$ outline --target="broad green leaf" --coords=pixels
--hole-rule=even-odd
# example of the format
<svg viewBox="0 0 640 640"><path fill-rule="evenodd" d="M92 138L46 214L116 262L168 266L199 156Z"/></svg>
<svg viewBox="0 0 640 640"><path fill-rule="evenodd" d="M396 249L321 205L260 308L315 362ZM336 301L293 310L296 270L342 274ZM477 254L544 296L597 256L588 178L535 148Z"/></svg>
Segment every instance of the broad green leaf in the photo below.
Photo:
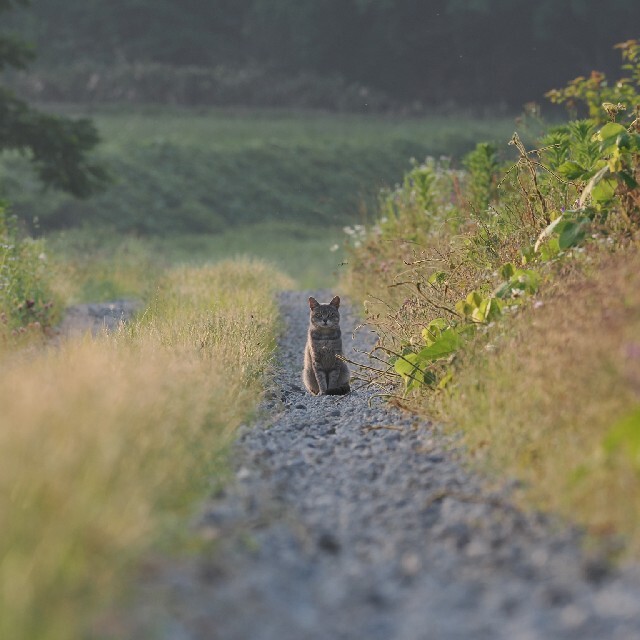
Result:
<svg viewBox="0 0 640 640"><path fill-rule="evenodd" d="M538 252L539 249L546 239L549 238L554 231L556 227L560 224L563 219L563 214L553 221L540 233L536 242L534 246L534 252Z"/></svg>
<svg viewBox="0 0 640 640"><path fill-rule="evenodd" d="M587 170L579 164L577 162L568 160L563 163L558 167L557 171L560 175L569 180L585 179L588 174Z"/></svg>
<svg viewBox="0 0 640 640"><path fill-rule="evenodd" d="M402 376L412 376L418 367L417 362L417 353L408 353L401 357L397 358L394 364L394 368L396 372Z"/></svg>
<svg viewBox="0 0 640 640"><path fill-rule="evenodd" d="M474 307L478 307L482 303L483 297L478 290L472 292L468 295L466 299L467 303Z"/></svg>
<svg viewBox="0 0 640 640"><path fill-rule="evenodd" d="M580 209L583 207L587 199L592 192L595 187L604 177L609 171L609 166L605 163L605 165L598 170L595 174L590 180L584 189L580 197L578 205Z"/></svg>
<svg viewBox="0 0 640 640"><path fill-rule="evenodd" d="M579 244L583 241L586 235L588 228L590 222L588 218L580 218L576 220L567 221L559 236L558 240L560 249L563 250Z"/></svg>
<svg viewBox="0 0 640 640"><path fill-rule="evenodd" d="M600 129L597 135L600 141L604 141L610 138L615 137L621 134L626 134L627 132L626 128L622 125L618 123L610 122Z"/></svg>
<svg viewBox="0 0 640 640"><path fill-rule="evenodd" d="M461 341L460 337L451 327L442 332L441 336L430 345L422 349L417 355L417 362L421 365L442 358L447 357L456 351L460 347Z"/></svg>
<svg viewBox="0 0 640 640"><path fill-rule="evenodd" d="M461 300L455 304L455 309L460 315L464 317L468 317L473 311L475 307L470 304L465 300Z"/></svg>
<svg viewBox="0 0 640 640"><path fill-rule="evenodd" d="M425 384L429 386L433 386L437 382L437 378L434 372L430 370L425 370L422 376L423 385L424 384Z"/></svg>
<svg viewBox="0 0 640 640"><path fill-rule="evenodd" d="M433 342L439 338L443 330L447 329L451 325L445 318L437 318L432 321L422 330L421 334L424 341L427 346L433 344Z"/></svg>
<svg viewBox="0 0 640 640"><path fill-rule="evenodd" d="M509 280L513 276L515 272L515 266L511 263L506 263L500 267L499 273L503 280Z"/></svg>
<svg viewBox="0 0 640 640"><path fill-rule="evenodd" d="M491 298L487 307L485 311L485 318L488 323L499 318L502 314L502 302L494 298Z"/></svg>
<svg viewBox="0 0 640 640"><path fill-rule="evenodd" d="M600 204L603 204L609 202L613 199L618 184L616 178L607 178L599 181L593 188L591 194L594 201Z"/></svg>
<svg viewBox="0 0 640 640"><path fill-rule="evenodd" d="M636 189L640 186L632 175L625 171L618 171L618 175L625 184L629 189Z"/></svg>
<svg viewBox="0 0 640 640"><path fill-rule="evenodd" d="M553 259L558 256L560 252L559 241L558 237L553 237L545 244L544 244L540 250L540 258L544 261L548 261Z"/></svg>

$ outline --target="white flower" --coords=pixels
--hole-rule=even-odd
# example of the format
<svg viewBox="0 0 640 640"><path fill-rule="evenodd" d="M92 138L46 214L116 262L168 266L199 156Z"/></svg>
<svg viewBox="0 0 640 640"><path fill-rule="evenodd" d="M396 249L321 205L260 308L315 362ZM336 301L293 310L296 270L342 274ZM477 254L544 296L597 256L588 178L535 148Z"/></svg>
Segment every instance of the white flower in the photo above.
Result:
<svg viewBox="0 0 640 640"><path fill-rule="evenodd" d="M335 252L339 249L339 245L337 244L333 244L329 249L330 252Z"/></svg>

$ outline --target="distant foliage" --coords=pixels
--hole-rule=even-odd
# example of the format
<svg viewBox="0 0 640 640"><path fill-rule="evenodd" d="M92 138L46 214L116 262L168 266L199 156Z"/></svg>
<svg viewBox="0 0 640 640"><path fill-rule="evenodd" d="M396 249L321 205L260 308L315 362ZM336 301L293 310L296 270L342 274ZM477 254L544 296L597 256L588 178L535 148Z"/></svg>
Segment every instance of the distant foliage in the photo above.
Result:
<svg viewBox="0 0 640 640"><path fill-rule="evenodd" d="M58 318L59 310L50 287L51 277L43 240L34 241L28 238L21 238L18 232L15 218L7 214L6 208L0 203L0 342L5 341L29 331L39 333L48 329Z"/></svg>
<svg viewBox="0 0 640 640"><path fill-rule="evenodd" d="M342 112L383 112L398 106L397 102L356 82L348 82L338 75L324 75L303 71L292 73L272 71L265 73L264 69L254 64L241 67L218 65L214 67L192 66L180 66L155 62L120 63L110 65L91 63L84 60L52 69L41 69L14 77L12 81L13 88L26 98L39 101L106 104L161 104L187 106L229 106L240 105L249 107L321 109Z"/></svg>
<svg viewBox="0 0 640 640"><path fill-rule="evenodd" d="M85 197L99 190L104 183L107 176L103 167L91 159L90 153L98 141L97 132L89 120L83 119L74 121L67 118L45 114L35 110L9 90L0 86L0 152L7 150L19 151L29 157L41 181L47 186L53 186L79 197ZM24 69L33 57L32 48L14 35L0 34L0 71L6 68ZM0 14L26 1L0 0Z"/></svg>
<svg viewBox="0 0 640 640"><path fill-rule="evenodd" d="M427 104L453 102L496 105L505 103L515 107L542 94L546 88L602 64L606 73L615 66L615 56L609 51L614 41L632 37L640 18L640 4L635 0L611 0L604 11L599 0L476 0L470 3L459 0L238 0L140 0L133 2L102 0L33 0L33 15L26 14L16 26L35 43L45 67L66 68L80 58L96 65L155 63L182 66L245 68L259 66L265 75L343 76L348 83L368 86L406 104L417 100Z"/></svg>

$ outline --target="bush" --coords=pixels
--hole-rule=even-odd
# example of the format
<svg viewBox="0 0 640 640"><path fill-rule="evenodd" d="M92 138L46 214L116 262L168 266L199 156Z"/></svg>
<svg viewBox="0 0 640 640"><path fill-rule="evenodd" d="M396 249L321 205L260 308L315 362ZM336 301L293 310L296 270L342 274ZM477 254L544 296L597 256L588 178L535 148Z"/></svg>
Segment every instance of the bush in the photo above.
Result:
<svg viewBox="0 0 640 640"><path fill-rule="evenodd" d="M48 330L59 318L59 306L51 290L51 272L47 262L44 241L21 237L18 231L16 218L8 214L5 206L0 204L0 338L6 340L9 336L23 333L30 329L40 332Z"/></svg>
<svg viewBox="0 0 640 640"><path fill-rule="evenodd" d="M252 66L242 68L187 66L153 63L120 64L112 66L77 63L62 67L13 75L13 87L29 99L47 102L94 104L157 104L187 106L234 106L272 108L276 107L322 109L344 112L384 112L397 105L387 96L357 83L348 83L338 75L320 77L311 73L301 72L289 74Z"/></svg>

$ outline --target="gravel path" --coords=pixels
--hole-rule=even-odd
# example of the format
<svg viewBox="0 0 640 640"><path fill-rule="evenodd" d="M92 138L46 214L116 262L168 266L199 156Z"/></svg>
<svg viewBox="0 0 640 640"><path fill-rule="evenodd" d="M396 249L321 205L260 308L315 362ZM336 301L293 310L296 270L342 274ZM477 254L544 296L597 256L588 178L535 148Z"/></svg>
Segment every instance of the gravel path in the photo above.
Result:
<svg viewBox="0 0 640 640"><path fill-rule="evenodd" d="M279 387L267 402L264 419L241 433L235 452L235 479L204 508L198 527L203 536L217 539L214 552L200 551L191 559L155 572L149 590L165 599L154 615L157 636L163 640L484 640L576 639L629 640L640 638L640 571L630 569L621 574L608 569L605 563L580 552L578 532L561 527L545 516L524 514L510 504L508 491L490 492L462 465L462 453L456 442L433 425L384 407L360 390L343 397L311 397L303 391L300 376L307 321L306 292L282 294L283 313L289 328L281 343ZM352 345L350 334L355 319L343 311L343 335L347 356L354 346L365 347L370 336L360 331ZM310 292L322 301L330 299L326 292Z"/></svg>
<svg viewBox="0 0 640 640"><path fill-rule="evenodd" d="M110 331L116 329L120 323L130 319L141 306L140 301L123 299L101 303L89 303L74 305L66 309L63 320L58 329L59 336L66 338L79 336L87 332L96 335L104 330Z"/></svg>

